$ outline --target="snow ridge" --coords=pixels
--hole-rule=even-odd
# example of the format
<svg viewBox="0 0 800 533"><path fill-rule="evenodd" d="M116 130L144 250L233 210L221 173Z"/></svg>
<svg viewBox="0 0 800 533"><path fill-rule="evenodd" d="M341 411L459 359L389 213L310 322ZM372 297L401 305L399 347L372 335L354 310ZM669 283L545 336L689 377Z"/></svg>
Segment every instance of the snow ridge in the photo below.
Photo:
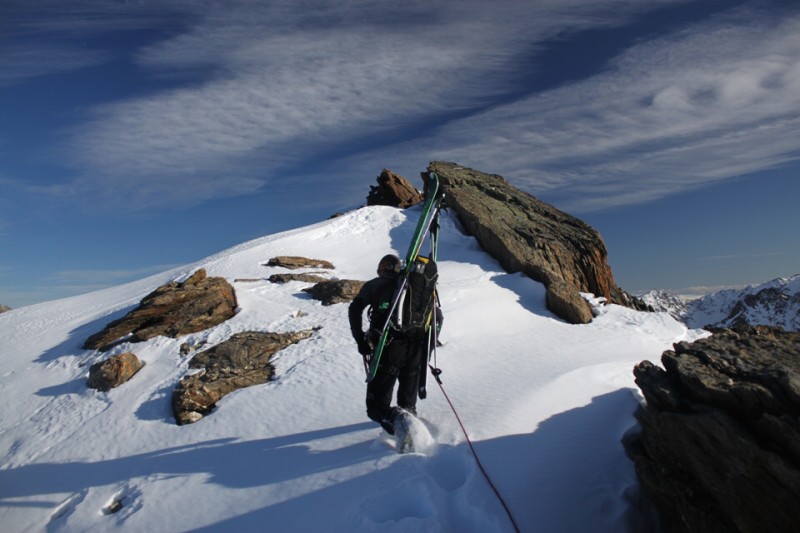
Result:
<svg viewBox="0 0 800 533"><path fill-rule="evenodd" d="M5 409L0 410L0 521L6 531L187 531L260 531L266 522L279 531L512 531L511 523L478 470L447 402L435 388L417 408L433 440L423 453L397 455L392 441L364 413L364 370L349 331L346 305L323 306L302 292L303 283L269 284L267 259L279 255L302 255L332 261L337 277L366 280L374 276L377 259L406 249L419 211L370 206L319 224L250 241L192 264L112 289L9 311L0 315L0 389ZM707 335L688 328L665 313L643 313L597 301L593 323L574 327L546 311L544 286L518 274L508 274L445 214L440 233L440 292L445 319L438 362L446 388L484 465L524 531L638 531L647 527L646 518L630 503L638 482L619 439L634 426L638 401L631 368L642 359L656 360L672 343ZM180 355L180 344L213 346L242 331L292 331L322 326L312 339L279 352L273 359L275 380L226 395L212 413L193 425L176 426L171 409L171 392L188 370L189 357ZM165 282L183 279L199 267L234 284L240 308L233 318L213 328L176 339L158 337L142 343L123 343L104 353L80 348L85 339ZM130 382L105 393L85 387L89 365L123 351L132 351L147 364Z"/></svg>

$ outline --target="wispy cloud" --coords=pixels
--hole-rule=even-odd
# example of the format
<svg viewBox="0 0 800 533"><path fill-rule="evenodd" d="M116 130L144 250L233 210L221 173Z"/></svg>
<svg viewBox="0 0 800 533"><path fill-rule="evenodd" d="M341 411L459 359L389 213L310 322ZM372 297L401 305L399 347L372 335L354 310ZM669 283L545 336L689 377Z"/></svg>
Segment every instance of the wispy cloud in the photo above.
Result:
<svg viewBox="0 0 800 533"><path fill-rule="evenodd" d="M74 134L70 146L76 167L83 170L82 189L125 191L127 203L150 205L200 201L218 196L241 194L257 189L282 169L334 153L349 152L392 142L397 132L416 124L435 123L453 114L481 108L509 91L508 78L518 76L516 62L530 55L537 44L567 31L618 24L641 8L630 2L611 0L591 4L547 3L533 6L525 2L462 2L458 10L428 2L408 2L401 5L367 2L256 2L203 4L186 32L142 49L136 55L139 65L156 75L184 76L195 81L176 89L100 106Z"/></svg>
<svg viewBox="0 0 800 533"><path fill-rule="evenodd" d="M589 211L642 202L793 161L800 153L800 14L741 8L629 48L598 75L524 97L520 69L535 73L542 44L581 30L622 26L642 11L683 1L633 2L622 0L555 2L460 2L458 10L445 3L414 1L401 3L319 0L255 2L166 0L159 3L129 4L82 0L70 11L45 1L58 17L37 18L26 27L68 35L122 28L171 28L170 36L133 51L131 57L147 76L180 78L178 87L99 105L71 133L66 147L79 178L68 189L79 197L99 198L125 209L193 203L251 192L306 163L341 158L339 176L373 173L395 161L406 164L444 158L502 174L532 192L560 198L562 208Z"/></svg>
<svg viewBox="0 0 800 533"><path fill-rule="evenodd" d="M481 164L503 172L532 191L562 191L569 208L586 211L633 203L638 203L720 180L782 165L800 156L800 12L778 17L745 9L632 48L620 56L607 71L589 79L529 97L447 126L426 142L433 145L438 156L461 162Z"/></svg>
<svg viewBox="0 0 800 533"><path fill-rule="evenodd" d="M98 50L84 49L64 44L58 45L46 43L36 45L14 46L5 46L0 57L0 86L14 84L29 78L81 69L101 65L109 60L110 54Z"/></svg>

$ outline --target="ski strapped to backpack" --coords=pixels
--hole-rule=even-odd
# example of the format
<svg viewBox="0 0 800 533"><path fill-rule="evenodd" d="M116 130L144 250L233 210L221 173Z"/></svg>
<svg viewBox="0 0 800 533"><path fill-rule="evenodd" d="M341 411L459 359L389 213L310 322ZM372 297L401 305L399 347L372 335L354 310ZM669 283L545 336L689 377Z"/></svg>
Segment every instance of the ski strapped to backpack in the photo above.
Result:
<svg viewBox="0 0 800 533"><path fill-rule="evenodd" d="M411 336L423 338L426 333L430 338L436 325L435 300L435 289L438 273L436 262L438 239L438 219L443 195L440 190L438 177L434 172L427 173L425 186L426 198L400 273L398 277L398 285L392 297L387 314L367 370L367 382L372 381L376 374L382 354L392 331ZM422 245L429 232L431 236L431 257L420 256L420 250ZM429 357L429 349L425 355Z"/></svg>

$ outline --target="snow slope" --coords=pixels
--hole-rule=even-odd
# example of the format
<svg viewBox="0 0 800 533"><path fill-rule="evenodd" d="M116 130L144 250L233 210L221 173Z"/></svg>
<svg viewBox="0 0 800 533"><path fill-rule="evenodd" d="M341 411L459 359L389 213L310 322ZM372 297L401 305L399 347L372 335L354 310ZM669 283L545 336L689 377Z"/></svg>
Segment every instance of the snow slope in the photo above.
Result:
<svg viewBox="0 0 800 533"><path fill-rule="evenodd" d="M0 521L3 531L263 531L513 531L509 518L476 465L457 422L441 391L431 382L429 396L417 408L437 442L423 454L397 455L390 439L365 417L363 367L348 330L346 304L325 307L301 291L303 283L271 284L264 279L278 270L262 266L273 255L298 255L331 260L339 278L370 279L382 254L405 251L419 212L371 206L322 223L242 244L196 263L119 287L0 314L0 387L4 408L0 412ZM543 286L522 276L507 274L446 216L440 243L440 290L445 320L438 360L445 386L484 465L523 531L636 531L644 527L643 517L629 503L637 497L636 476L619 440L635 423L633 413L639 400L632 377L632 366L643 359L656 360L675 341L696 339L706 333L688 329L665 313L642 313L612 305L597 308L599 315L590 325L567 325L546 310ZM188 358L179 356L179 346L186 341L217 343L240 331L288 331L322 325L317 335L275 355L276 380L226 396L211 415L190 426L175 426L170 403L171 390L188 369ZM118 345L108 354L79 348L87 337L132 308L144 295L167 281L184 279L200 266L234 283L241 310L234 318L215 328L177 339L159 337L143 343ZM147 364L129 383L105 393L86 388L88 365L122 351L133 351ZM115 514L107 510L115 500L123 505ZM263 281L233 282L250 277Z"/></svg>

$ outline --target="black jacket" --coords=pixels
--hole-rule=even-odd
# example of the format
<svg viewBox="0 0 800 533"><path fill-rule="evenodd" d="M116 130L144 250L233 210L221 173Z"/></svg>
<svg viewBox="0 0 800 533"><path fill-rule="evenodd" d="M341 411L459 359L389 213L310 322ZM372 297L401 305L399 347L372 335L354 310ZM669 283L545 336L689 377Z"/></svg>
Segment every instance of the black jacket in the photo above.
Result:
<svg viewBox="0 0 800 533"><path fill-rule="evenodd" d="M380 329L384 325L379 323L381 315L385 321L385 315L376 312L374 307L380 304L381 301L389 301L391 298L397 285L397 277L377 277L365 283L350 305L348 311L351 333L356 342L361 342L363 335L363 312L367 307L372 306L372 318L370 327Z"/></svg>

